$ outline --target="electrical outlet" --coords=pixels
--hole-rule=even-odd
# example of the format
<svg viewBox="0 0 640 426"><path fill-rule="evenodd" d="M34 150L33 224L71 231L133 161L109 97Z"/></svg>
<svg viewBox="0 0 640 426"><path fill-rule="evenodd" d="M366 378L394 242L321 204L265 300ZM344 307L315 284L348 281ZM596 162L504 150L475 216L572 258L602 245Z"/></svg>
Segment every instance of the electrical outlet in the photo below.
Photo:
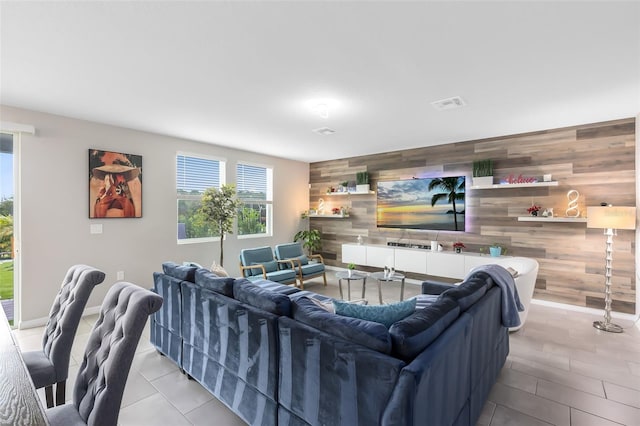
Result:
<svg viewBox="0 0 640 426"><path fill-rule="evenodd" d="M125 278L125 272L123 271L118 271L117 274L117 280L124 280Z"/></svg>

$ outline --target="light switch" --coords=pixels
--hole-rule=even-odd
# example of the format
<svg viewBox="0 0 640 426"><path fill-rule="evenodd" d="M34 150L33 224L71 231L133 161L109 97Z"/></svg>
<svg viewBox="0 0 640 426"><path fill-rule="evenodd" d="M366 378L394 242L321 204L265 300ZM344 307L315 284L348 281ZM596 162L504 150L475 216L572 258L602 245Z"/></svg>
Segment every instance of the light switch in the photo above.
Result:
<svg viewBox="0 0 640 426"><path fill-rule="evenodd" d="M91 224L90 227L90 233L93 234L102 234L103 230L103 228L102 224Z"/></svg>

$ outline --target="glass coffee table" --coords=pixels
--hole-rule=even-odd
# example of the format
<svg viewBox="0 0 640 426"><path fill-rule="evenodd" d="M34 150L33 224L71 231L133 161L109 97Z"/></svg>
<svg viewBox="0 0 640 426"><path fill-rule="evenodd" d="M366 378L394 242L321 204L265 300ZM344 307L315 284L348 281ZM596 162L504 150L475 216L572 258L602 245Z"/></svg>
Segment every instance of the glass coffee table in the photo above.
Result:
<svg viewBox="0 0 640 426"><path fill-rule="evenodd" d="M385 274L385 272L376 272L370 275L377 280L378 284L379 302L382 306L383 303L382 298L382 293L381 288L382 282L391 282L395 281L401 283L400 292L400 301L402 301L404 296L405 276L401 274L396 272L392 274Z"/></svg>
<svg viewBox="0 0 640 426"><path fill-rule="evenodd" d="M365 296L365 288L366 284L367 274L358 272L352 271L350 275L348 271L340 271L335 274L338 279L340 294L341 299L343 299L342 280L346 280L347 282L348 300L351 301L350 290L350 281L355 280L363 280L362 293L363 300Z"/></svg>

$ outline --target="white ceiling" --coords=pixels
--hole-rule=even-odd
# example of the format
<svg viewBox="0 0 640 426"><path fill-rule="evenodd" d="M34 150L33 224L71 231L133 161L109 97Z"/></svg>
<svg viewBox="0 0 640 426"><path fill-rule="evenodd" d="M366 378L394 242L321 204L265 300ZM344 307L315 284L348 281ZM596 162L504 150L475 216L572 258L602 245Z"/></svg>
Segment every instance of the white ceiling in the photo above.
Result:
<svg viewBox="0 0 640 426"><path fill-rule="evenodd" d="M366 1L238 2L184 1L162 2L0 2L1 33L0 103L9 105L238 148L293 159L312 162L636 116L640 111L640 2L482 2L378 2ZM334 102L328 120L312 114L308 101L327 97ZM430 102L459 95L468 103L461 109L437 111ZM337 131L327 137L311 131L325 126Z"/></svg>

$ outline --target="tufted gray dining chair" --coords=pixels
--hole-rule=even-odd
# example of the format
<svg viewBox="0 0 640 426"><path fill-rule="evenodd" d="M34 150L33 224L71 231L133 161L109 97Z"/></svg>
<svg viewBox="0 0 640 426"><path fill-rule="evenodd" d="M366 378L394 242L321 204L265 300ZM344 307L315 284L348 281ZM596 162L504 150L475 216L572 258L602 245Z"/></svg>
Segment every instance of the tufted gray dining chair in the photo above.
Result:
<svg viewBox="0 0 640 426"><path fill-rule="evenodd" d="M56 388L56 405L64 404L65 396L66 380L68 376L69 362L71 349L79 323L89 297L94 287L104 281L105 273L93 267L81 264L72 266L67 273L52 306L44 332L42 350L24 352L23 357L36 389L45 387L46 402L48 407L53 407L53 384Z"/></svg>
<svg viewBox="0 0 640 426"><path fill-rule="evenodd" d="M160 309L164 299L158 295L129 282L118 282L108 292L102 304L99 318L93 328L86 346L84 357L75 382L73 393L73 403L54 407L45 411L50 426L74 426L78 425L101 426L116 426L123 394L131 364L142 332L149 316Z"/></svg>

